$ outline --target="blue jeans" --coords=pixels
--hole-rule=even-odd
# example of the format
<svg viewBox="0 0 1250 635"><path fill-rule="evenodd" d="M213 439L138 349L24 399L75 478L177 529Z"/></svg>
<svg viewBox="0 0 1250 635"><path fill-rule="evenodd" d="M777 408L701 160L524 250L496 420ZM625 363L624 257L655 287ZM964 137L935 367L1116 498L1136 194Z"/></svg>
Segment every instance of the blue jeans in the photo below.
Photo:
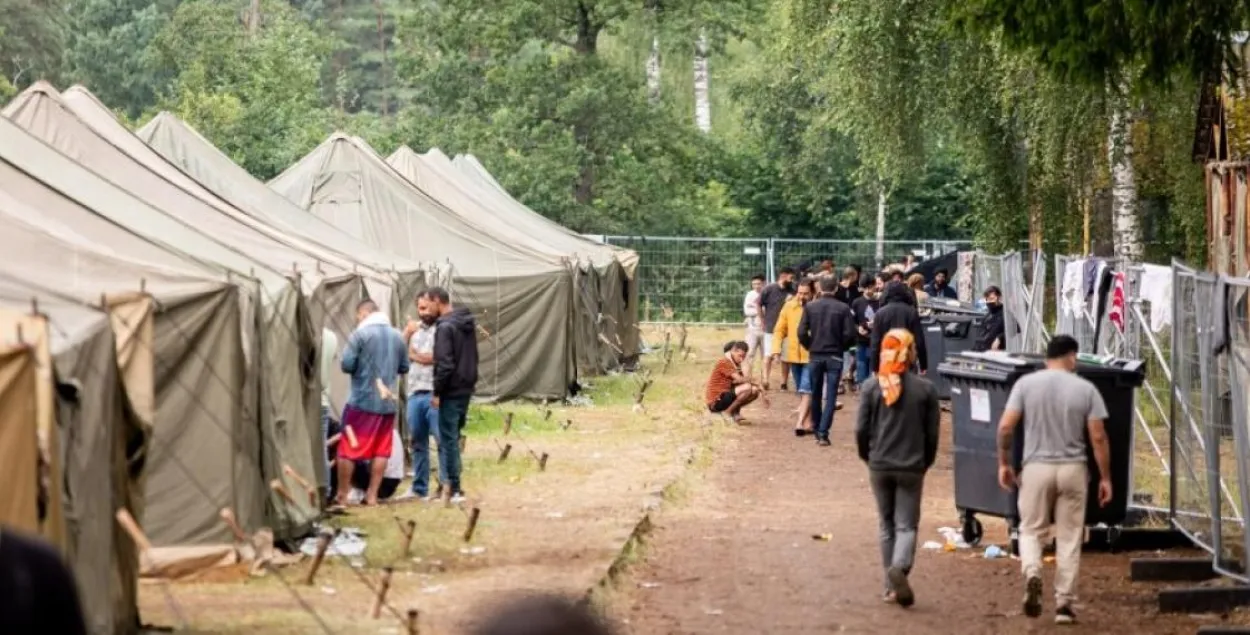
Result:
<svg viewBox="0 0 1250 635"><path fill-rule="evenodd" d="M444 484L449 486L452 494L462 493L461 482L461 457L459 447L460 430L466 422L470 396L450 397L441 398L438 413L439 450L440 466L440 478L445 474Z"/></svg>
<svg viewBox="0 0 1250 635"><path fill-rule="evenodd" d="M841 377L842 365L842 356L832 357L820 357L813 355L808 364L812 391L811 398L811 419L816 425L815 433L818 439L828 437L832 423L836 404L837 388ZM827 403L825 398L827 392Z"/></svg>
<svg viewBox="0 0 1250 635"><path fill-rule="evenodd" d="M418 392L410 395L407 402L407 416L410 434L412 441L414 475L411 490L414 494L425 497L429 492L430 461L429 456L429 440L431 435L438 435L439 426L438 417L438 409L432 406L432 392ZM439 471L439 483L447 483L445 464L440 456Z"/></svg>
<svg viewBox="0 0 1250 635"><path fill-rule="evenodd" d="M806 364L803 364L791 362L790 368L796 394L810 394L811 390L811 383L809 371Z"/></svg>
<svg viewBox="0 0 1250 635"><path fill-rule="evenodd" d="M856 363L857 361L855 381L857 385L863 384L871 375L873 371L870 367L871 354L870 345L860 343L856 350Z"/></svg>

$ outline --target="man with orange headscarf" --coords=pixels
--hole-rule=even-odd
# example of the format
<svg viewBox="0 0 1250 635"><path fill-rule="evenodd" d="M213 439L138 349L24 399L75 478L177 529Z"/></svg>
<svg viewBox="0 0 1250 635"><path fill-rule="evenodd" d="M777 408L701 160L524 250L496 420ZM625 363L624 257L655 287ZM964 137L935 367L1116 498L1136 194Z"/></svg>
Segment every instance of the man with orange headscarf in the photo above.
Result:
<svg viewBox="0 0 1250 635"><path fill-rule="evenodd" d="M882 562L886 572L885 599L905 607L914 604L914 594L908 580L914 558L924 476L935 460L938 447L940 406L936 390L929 381L913 372L916 355L914 337L908 329L892 329L881 337L880 361L876 377L866 381L861 391L861 400L856 428L856 439L860 458L868 464L871 487L878 505Z"/></svg>

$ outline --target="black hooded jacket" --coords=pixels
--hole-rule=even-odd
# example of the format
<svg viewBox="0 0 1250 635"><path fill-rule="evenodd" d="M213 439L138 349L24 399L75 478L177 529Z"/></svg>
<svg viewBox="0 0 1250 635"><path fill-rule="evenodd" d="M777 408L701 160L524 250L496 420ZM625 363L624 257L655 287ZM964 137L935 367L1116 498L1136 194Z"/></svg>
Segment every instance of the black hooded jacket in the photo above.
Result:
<svg viewBox="0 0 1250 635"><path fill-rule="evenodd" d="M478 354L475 319L468 309L458 308L438 320L433 354L434 358L434 394L441 398L467 397L474 393L478 376Z"/></svg>
<svg viewBox="0 0 1250 635"><path fill-rule="evenodd" d="M928 360L924 334L912 291L901 282L891 282L886 285L881 297L881 308L876 311L873 320L871 347L871 372L879 368L881 347L884 335L893 329L905 329L911 332L915 340L917 362L920 369L928 369Z"/></svg>
<svg viewBox="0 0 1250 635"><path fill-rule="evenodd" d="M988 312L981 325L981 330L977 337L973 350L978 352L989 351L995 340L999 340L1001 348L1005 348L1005 317L1003 313L1003 306L1000 302L988 307Z"/></svg>

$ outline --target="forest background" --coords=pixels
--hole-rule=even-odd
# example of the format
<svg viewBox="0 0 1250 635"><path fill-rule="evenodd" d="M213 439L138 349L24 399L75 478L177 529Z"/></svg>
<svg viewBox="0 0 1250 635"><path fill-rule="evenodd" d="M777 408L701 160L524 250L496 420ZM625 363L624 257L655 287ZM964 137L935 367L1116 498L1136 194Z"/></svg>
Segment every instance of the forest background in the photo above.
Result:
<svg viewBox="0 0 1250 635"><path fill-rule="evenodd" d="M183 118L260 179L270 179L338 129L362 137L385 155L400 145L477 155L510 192L534 209L577 231L600 234L871 239L883 212L885 239L973 239L987 249L1017 248L1024 239L1053 253L1110 252L1162 262L1176 255L1202 264L1206 239L1201 165L1194 162L1196 121L1204 80L1209 87L1246 17L1239 1L1146 3L1124 0L1067 0L1041 4L1017 0L112 0L0 0L0 101L42 78L62 87L81 82L133 124L166 109Z"/></svg>

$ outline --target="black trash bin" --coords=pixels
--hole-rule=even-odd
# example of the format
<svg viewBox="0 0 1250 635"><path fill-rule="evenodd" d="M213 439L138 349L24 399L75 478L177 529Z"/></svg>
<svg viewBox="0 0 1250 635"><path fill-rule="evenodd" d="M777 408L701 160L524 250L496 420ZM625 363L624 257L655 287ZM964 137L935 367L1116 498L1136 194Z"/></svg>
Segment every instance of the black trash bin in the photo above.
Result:
<svg viewBox="0 0 1250 635"><path fill-rule="evenodd" d="M948 300L934 302L932 299L921 304L921 308L932 310L931 314L922 317L921 323L924 333L928 365L927 376L938 391L939 399L950 399L950 384L938 371L939 365L950 355L971 350L975 344L985 312L974 308L970 305Z"/></svg>
<svg viewBox="0 0 1250 635"><path fill-rule="evenodd" d="M937 369L950 383L953 430L955 501L960 513L964 540L972 544L979 542L983 530L976 514L990 515L1008 519L1012 532L1013 552L1018 518L1015 492L1003 492L998 483L997 427L1012 387L1019 378L1044 367L1042 356L999 352L981 353L964 352L950 356ZM1113 499L1106 507L1099 507L1097 500L1098 473L1091 448L1087 448L1087 462L1090 467L1090 492L1087 498L1086 524L1115 526L1124 522L1128 506L1135 390L1144 380L1144 366L1141 361L1106 358L1096 360L1082 357L1076 373L1092 382L1100 392L1108 411L1106 426L1110 446ZM1014 434L1013 465L1019 471L1025 430L1023 423Z"/></svg>

